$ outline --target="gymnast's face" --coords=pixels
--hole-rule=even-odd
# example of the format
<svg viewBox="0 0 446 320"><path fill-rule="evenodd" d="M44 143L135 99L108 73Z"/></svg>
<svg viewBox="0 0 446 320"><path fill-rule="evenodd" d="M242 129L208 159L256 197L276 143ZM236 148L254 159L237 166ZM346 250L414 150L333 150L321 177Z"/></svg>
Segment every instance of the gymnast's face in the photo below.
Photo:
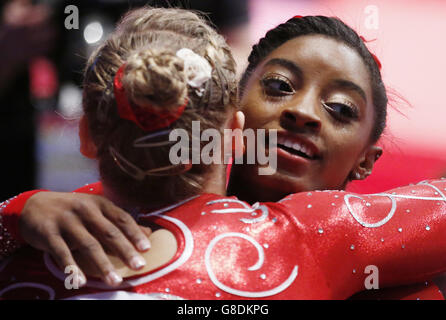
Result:
<svg viewBox="0 0 446 320"><path fill-rule="evenodd" d="M290 193L322 189L340 189L344 188L349 176L357 172L364 177L370 174L374 162L381 150L370 144L369 140L374 123L374 110L368 70L357 52L342 43L321 35L307 35L290 40L271 52L257 68L249 80L241 100L241 105L246 117L246 128L261 129L277 129L278 143L275 149L269 152L277 152L277 172L270 176L259 176L257 166L243 165L243 180L249 179L250 185L259 185L268 192L276 194L269 201Z"/></svg>

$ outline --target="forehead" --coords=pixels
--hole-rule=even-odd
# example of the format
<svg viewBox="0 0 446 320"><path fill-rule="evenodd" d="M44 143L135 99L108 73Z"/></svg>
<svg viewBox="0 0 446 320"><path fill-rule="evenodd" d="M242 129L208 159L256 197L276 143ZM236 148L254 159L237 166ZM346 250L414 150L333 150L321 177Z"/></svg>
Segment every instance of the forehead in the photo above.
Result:
<svg viewBox="0 0 446 320"><path fill-rule="evenodd" d="M323 35L305 35L289 40L279 47L270 53L263 63L265 63L274 58L288 59L298 65L306 76L311 78L318 77L325 79L333 78L347 80L355 83L359 85L368 93L370 92L369 87L369 73L360 55L353 49L341 42Z"/></svg>

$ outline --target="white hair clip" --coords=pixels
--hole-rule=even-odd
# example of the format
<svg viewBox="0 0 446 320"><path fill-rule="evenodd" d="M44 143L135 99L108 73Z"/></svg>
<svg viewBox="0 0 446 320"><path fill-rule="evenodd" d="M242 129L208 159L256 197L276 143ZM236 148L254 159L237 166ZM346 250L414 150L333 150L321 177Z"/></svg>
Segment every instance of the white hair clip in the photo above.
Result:
<svg viewBox="0 0 446 320"><path fill-rule="evenodd" d="M203 57L197 54L190 49L186 48L182 48L176 52L176 55L181 58L184 62L184 67L188 85L196 89L197 95L201 97L204 91L203 84L211 78L212 68L208 61Z"/></svg>

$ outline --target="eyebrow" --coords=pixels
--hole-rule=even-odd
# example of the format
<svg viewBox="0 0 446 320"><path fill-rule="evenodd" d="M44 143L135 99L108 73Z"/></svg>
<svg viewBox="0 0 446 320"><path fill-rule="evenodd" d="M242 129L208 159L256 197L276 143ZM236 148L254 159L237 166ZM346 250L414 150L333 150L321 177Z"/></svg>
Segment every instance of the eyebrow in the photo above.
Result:
<svg viewBox="0 0 446 320"><path fill-rule="evenodd" d="M298 77L303 78L303 71L298 65L291 61L286 59L280 58L275 58L268 61L264 66L274 65L278 65L286 68L297 75ZM363 99L367 104L367 100L365 92L361 87L353 82L347 80L341 79L336 79L333 84L338 87L357 92Z"/></svg>
<svg viewBox="0 0 446 320"><path fill-rule="evenodd" d="M303 72L301 68L293 62L289 60L280 58L276 58L269 60L265 65L265 66L274 65L278 65L288 69L289 70L301 78L303 77Z"/></svg>
<svg viewBox="0 0 446 320"><path fill-rule="evenodd" d="M364 100L366 103L367 101L367 100L365 92L360 86L350 81L341 79L338 79L334 81L334 85L338 87L357 92Z"/></svg>

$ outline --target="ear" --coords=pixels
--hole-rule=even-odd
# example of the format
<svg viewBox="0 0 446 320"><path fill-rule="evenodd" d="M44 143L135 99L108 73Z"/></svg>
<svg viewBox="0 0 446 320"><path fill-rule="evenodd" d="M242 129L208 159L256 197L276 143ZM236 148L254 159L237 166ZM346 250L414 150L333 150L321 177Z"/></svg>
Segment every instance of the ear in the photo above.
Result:
<svg viewBox="0 0 446 320"><path fill-rule="evenodd" d="M244 149L245 149L243 137L243 130L245 122L245 117L244 112L238 111L233 114L232 119L229 120L226 126L224 133L224 140L225 160L233 157L240 158L244 153Z"/></svg>
<svg viewBox="0 0 446 320"><path fill-rule="evenodd" d="M80 146L80 150L81 154L88 158L93 159L95 159L97 155L97 148L92 139L91 138L88 126L88 121L85 115L83 115L79 123L79 130Z"/></svg>
<svg viewBox="0 0 446 320"><path fill-rule="evenodd" d="M231 129L233 130L238 129L243 130L244 128L245 120L245 116L243 112L242 111L238 111L234 113L233 118L231 124Z"/></svg>
<svg viewBox="0 0 446 320"><path fill-rule="evenodd" d="M239 111L238 111L234 113L234 114L231 125L231 129L235 133L234 136L234 140L231 147L232 147L232 155L234 158L238 158L242 157L245 152L245 143L243 137L243 132L245 121L245 116L243 112Z"/></svg>
<svg viewBox="0 0 446 320"><path fill-rule="evenodd" d="M381 156L383 151L381 147L375 145L371 145L373 146L368 147L363 154L359 159L355 168L351 173L350 178L352 180L362 180L369 176L372 172L375 163Z"/></svg>

